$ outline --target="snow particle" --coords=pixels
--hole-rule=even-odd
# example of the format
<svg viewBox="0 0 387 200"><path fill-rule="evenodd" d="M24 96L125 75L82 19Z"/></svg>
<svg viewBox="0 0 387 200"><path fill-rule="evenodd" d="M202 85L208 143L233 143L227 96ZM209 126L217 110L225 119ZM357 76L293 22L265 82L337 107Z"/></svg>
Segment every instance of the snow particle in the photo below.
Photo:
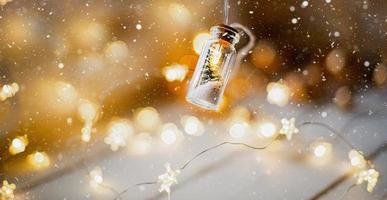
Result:
<svg viewBox="0 0 387 200"><path fill-rule="evenodd" d="M309 2L307 1L303 1L301 4L301 8L306 8L309 4Z"/></svg>

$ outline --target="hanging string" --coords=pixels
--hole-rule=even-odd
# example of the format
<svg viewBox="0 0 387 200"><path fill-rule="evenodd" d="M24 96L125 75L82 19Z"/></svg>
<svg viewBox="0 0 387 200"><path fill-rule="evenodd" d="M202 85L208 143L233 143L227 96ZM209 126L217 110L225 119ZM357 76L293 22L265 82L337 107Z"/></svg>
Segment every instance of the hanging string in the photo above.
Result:
<svg viewBox="0 0 387 200"><path fill-rule="evenodd" d="M256 38L255 36L250 29L243 25L238 23L232 23L230 26L236 29L242 30L248 37L249 40L247 44L239 50L236 56L235 65L236 70L239 68L243 60L249 53L254 47L256 42Z"/></svg>
<svg viewBox="0 0 387 200"><path fill-rule="evenodd" d="M227 25L228 25L229 21L229 0L224 0L224 24Z"/></svg>

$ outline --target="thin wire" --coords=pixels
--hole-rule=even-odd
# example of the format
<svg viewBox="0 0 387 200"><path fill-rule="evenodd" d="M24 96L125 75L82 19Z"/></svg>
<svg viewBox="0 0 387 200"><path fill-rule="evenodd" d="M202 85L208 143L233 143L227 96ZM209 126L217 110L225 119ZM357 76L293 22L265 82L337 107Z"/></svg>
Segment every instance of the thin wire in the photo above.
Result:
<svg viewBox="0 0 387 200"><path fill-rule="evenodd" d="M273 139L273 140L264 146L260 147L256 147L251 145L239 142L230 142L226 141L213 146L207 148L197 154L189 160L183 165L179 169L182 171L188 167L192 162L202 155L210 151L218 148L222 146L227 145L243 146L251 149L258 150L263 150L270 146L275 140L276 138ZM114 200L116 200L121 197L124 193L128 192L130 188L146 185L153 185L158 183L158 181L150 181L152 182L148 182L138 183L133 185L118 193Z"/></svg>
<svg viewBox="0 0 387 200"><path fill-rule="evenodd" d="M357 186L357 184L353 184L351 185L346 189L345 193L342 194L340 198L340 200L344 199L344 198L351 190Z"/></svg>
<svg viewBox="0 0 387 200"><path fill-rule="evenodd" d="M206 153L210 151L218 148L224 145L230 145L243 146L252 149L259 150L263 150L265 149L272 144L275 140L274 138L271 142L266 145L262 147L255 147L244 143L238 142L223 142L214 146L207 148L194 156L194 157L187 161L180 169L180 170L184 170L189 164L197 158Z"/></svg>
<svg viewBox="0 0 387 200"><path fill-rule="evenodd" d="M323 123L317 122L304 122L297 126L300 128L304 127L305 126L312 125L316 125L327 129L333 134L337 137L348 146L350 150L352 149L356 149L350 142L335 130L335 129L328 125Z"/></svg>

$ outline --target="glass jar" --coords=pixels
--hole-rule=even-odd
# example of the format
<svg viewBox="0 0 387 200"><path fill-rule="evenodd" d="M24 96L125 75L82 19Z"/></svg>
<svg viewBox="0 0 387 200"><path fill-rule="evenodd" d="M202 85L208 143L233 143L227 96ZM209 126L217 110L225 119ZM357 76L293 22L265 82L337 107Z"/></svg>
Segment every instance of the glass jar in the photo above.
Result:
<svg viewBox="0 0 387 200"><path fill-rule="evenodd" d="M240 35L237 30L229 26L221 24L222 25L213 26L210 31L211 32L211 36L204 46L201 53L192 78L190 82L186 98L188 102L203 108L213 110L218 110L221 102L226 85L230 77L231 72L234 67L236 53L235 44L239 42Z"/></svg>

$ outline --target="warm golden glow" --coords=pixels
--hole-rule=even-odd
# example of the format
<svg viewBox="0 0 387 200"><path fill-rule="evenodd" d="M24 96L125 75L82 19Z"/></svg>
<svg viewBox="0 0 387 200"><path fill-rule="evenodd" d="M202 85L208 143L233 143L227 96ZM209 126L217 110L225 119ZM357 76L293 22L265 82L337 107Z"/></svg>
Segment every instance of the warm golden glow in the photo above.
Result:
<svg viewBox="0 0 387 200"><path fill-rule="evenodd" d="M198 54L200 54L206 42L210 37L210 34L208 33L198 33L200 34L196 35L193 41L193 47L194 51Z"/></svg>
<svg viewBox="0 0 387 200"><path fill-rule="evenodd" d="M258 126L257 130L259 135L264 136L262 137L270 138L276 135L277 131L277 129L275 125L276 124L274 124L270 122L262 122L264 123L259 123Z"/></svg>
<svg viewBox="0 0 387 200"><path fill-rule="evenodd" d="M233 124L232 124L229 130L229 133L232 138L236 138L237 139L242 138L247 135L249 127L249 124L246 122L237 122Z"/></svg>
<svg viewBox="0 0 387 200"><path fill-rule="evenodd" d="M188 72L188 66L179 64L172 64L172 65L164 67L162 71L163 74L167 81L171 82L176 81L180 81L180 82L184 80Z"/></svg>
<svg viewBox="0 0 387 200"><path fill-rule="evenodd" d="M109 134L104 138L104 142L109 145L112 151L116 151L121 147L125 147L127 144L130 136L131 137L134 133L134 129L130 121L125 119L116 119L118 120L111 121L108 126L107 134Z"/></svg>
<svg viewBox="0 0 387 200"><path fill-rule="evenodd" d="M159 114L155 108L151 107L146 107L138 110L138 111L135 115L135 120L137 127L138 125L140 129L148 130L149 131L157 129L161 122L161 120L159 116Z"/></svg>
<svg viewBox="0 0 387 200"><path fill-rule="evenodd" d="M12 183L10 184L7 180L3 180L2 185L0 188L0 199L3 200L13 200L15 199L14 190L16 189L16 185Z"/></svg>
<svg viewBox="0 0 387 200"><path fill-rule="evenodd" d="M19 136L13 139L9 147L9 150L10 154L15 155L19 153L24 152L26 147L28 144L28 140L26 135L24 136Z"/></svg>
<svg viewBox="0 0 387 200"><path fill-rule="evenodd" d="M96 167L91 171L89 172L90 180L90 185L95 188L99 186L99 185L103 183L103 173L101 168L100 167Z"/></svg>
<svg viewBox="0 0 387 200"><path fill-rule="evenodd" d="M110 43L109 43L105 49L105 56L110 60L116 63L123 62L127 59L129 55L129 51L127 46L125 42L121 41L115 41Z"/></svg>
<svg viewBox="0 0 387 200"><path fill-rule="evenodd" d="M168 144L166 145L171 145L177 142L178 138L181 137L181 134L179 130L175 124L171 123L167 123L163 125L160 136L163 143Z"/></svg>
<svg viewBox="0 0 387 200"><path fill-rule="evenodd" d="M275 104L279 106L284 106L287 104L288 104L290 97L290 91L288 87L284 84L277 82L272 82L268 84L266 89L267 91L267 99L270 104Z"/></svg>
<svg viewBox="0 0 387 200"><path fill-rule="evenodd" d="M330 143L324 142L316 142L312 144L312 148L313 154L316 158L321 158L326 157L331 154L332 149L332 145Z"/></svg>
<svg viewBox="0 0 387 200"><path fill-rule="evenodd" d="M44 168L49 166L50 165L50 161L48 156L45 152L41 152L37 151L37 152L30 154L27 158L30 164L34 167L39 169L40 168Z"/></svg>
<svg viewBox="0 0 387 200"><path fill-rule="evenodd" d="M15 96L16 94L19 90L19 85L16 83L11 83L13 84L9 84L3 85L3 86L0 91L0 101L3 101L7 99L8 98Z"/></svg>
<svg viewBox="0 0 387 200"><path fill-rule="evenodd" d="M173 3L175 4L171 4L168 9L169 14L173 22L174 22L178 25L182 26L186 26L190 22L191 18L191 14L189 10L182 4L177 4Z"/></svg>
<svg viewBox="0 0 387 200"><path fill-rule="evenodd" d="M350 160L351 165L357 169L364 169L366 167L367 163L363 155L358 151L353 149L349 152L348 156Z"/></svg>
<svg viewBox="0 0 387 200"><path fill-rule="evenodd" d="M187 135L199 136L203 134L204 130L204 126L202 122L197 117L193 116L183 116L181 119L181 123L184 129L185 133L189 134Z"/></svg>
<svg viewBox="0 0 387 200"><path fill-rule="evenodd" d="M346 59L345 54L342 49L333 49L327 56L325 62L327 70L331 73L335 75L339 74L343 69L346 63Z"/></svg>

